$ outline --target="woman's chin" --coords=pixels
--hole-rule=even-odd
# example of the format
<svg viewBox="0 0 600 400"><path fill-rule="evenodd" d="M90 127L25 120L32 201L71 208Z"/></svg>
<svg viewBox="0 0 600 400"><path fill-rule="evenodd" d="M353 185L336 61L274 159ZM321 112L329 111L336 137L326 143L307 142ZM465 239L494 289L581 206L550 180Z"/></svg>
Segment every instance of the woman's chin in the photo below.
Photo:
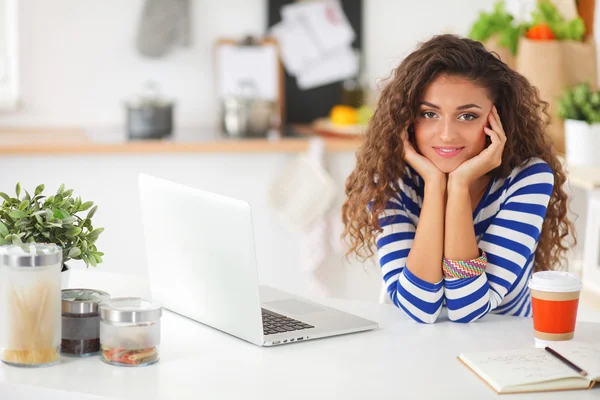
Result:
<svg viewBox="0 0 600 400"><path fill-rule="evenodd" d="M454 171L462 162L458 160L454 160L448 159L450 160L437 160L433 162L437 169L438 169L442 172L448 174Z"/></svg>

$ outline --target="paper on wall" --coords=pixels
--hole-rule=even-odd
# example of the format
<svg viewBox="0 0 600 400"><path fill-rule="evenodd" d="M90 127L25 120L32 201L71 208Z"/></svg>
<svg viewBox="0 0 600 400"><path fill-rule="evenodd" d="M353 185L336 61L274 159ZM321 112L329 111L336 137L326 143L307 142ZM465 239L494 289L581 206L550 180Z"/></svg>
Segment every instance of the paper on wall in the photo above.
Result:
<svg viewBox="0 0 600 400"><path fill-rule="evenodd" d="M271 28L270 34L276 38L279 44L282 61L289 74L297 78L297 83L300 90L305 90L346 79L355 75L358 71L358 58L352 49L351 44L355 37L355 33L346 17L338 0L324 0L326 1L300 2L283 6L281 10L282 20Z"/></svg>
<svg viewBox="0 0 600 400"><path fill-rule="evenodd" d="M308 2L300 2L288 5L282 7L281 12L284 21L293 21L306 26L310 38L321 54L325 54L337 49L342 46L350 45L355 40L355 34L338 1L330 1Z"/></svg>
<svg viewBox="0 0 600 400"><path fill-rule="evenodd" d="M290 75L295 76L312 65L318 63L320 56L319 50L311 39L307 27L304 25L295 21L288 21L278 23L271 28L271 33L277 40L279 44L282 61Z"/></svg>
<svg viewBox="0 0 600 400"><path fill-rule="evenodd" d="M275 46L271 45L259 46L240 46L233 44L224 44L219 47L216 55L218 64L220 65L219 94L220 98L230 95L241 95L245 84L250 83L253 91L252 97L272 101L276 100L278 95L277 81L272 77L277 76L277 52Z"/></svg>
<svg viewBox="0 0 600 400"><path fill-rule="evenodd" d="M306 90L333 82L350 78L357 75L358 69L358 57L351 47L343 47L326 57L318 64L309 70L303 71L297 76L297 84L300 89Z"/></svg>

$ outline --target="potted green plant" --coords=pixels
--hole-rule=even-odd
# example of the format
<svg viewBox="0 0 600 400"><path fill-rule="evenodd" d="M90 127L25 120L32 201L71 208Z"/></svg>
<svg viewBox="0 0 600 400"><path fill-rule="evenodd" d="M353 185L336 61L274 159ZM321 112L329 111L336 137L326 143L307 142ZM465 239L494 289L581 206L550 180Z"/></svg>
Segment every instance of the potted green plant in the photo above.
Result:
<svg viewBox="0 0 600 400"><path fill-rule="evenodd" d="M565 146L567 163L574 165L589 165L600 166L600 158L596 155L600 149L600 91L592 89L588 83L582 83L577 85L570 87L564 91L558 102L558 115L565 120Z"/></svg>
<svg viewBox="0 0 600 400"><path fill-rule="evenodd" d="M93 228L92 219L98 207L91 201L82 202L81 197L74 197L72 189L66 190L62 184L56 193L48 197L42 195L46 185L40 185L36 187L32 195L27 191L22 190L20 183L16 183L16 197L10 197L6 193L0 192L3 201L0 211L0 245L7 244L18 244L31 242L40 243L53 243L62 247L63 251L63 267L62 271L63 287L67 287L69 268L66 263L71 259L83 261L87 267L102 263L104 253L98 251L95 243L104 228Z"/></svg>

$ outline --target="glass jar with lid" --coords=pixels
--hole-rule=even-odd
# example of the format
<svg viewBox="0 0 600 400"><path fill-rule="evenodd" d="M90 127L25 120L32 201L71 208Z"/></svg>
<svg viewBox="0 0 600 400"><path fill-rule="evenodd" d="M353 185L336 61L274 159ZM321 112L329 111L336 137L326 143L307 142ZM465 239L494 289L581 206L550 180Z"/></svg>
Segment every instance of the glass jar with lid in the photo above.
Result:
<svg viewBox="0 0 600 400"><path fill-rule="evenodd" d="M62 247L52 244L29 243L25 244L0 246L0 359L6 364L24 367L35 367L52 365L60 362L61 324L61 289Z"/></svg>
<svg viewBox="0 0 600 400"><path fill-rule="evenodd" d="M61 353L65 355L74 356L89 356L99 353L100 349L100 341L99 326L100 322L99 309L99 303L110 299L108 293L102 291L90 289L64 289L62 292L62 330Z"/></svg>
<svg viewBox="0 0 600 400"><path fill-rule="evenodd" d="M151 365L159 361L160 331L161 331L160 320L162 313L162 308L159 304L135 297L115 298L100 304L100 326L101 360L109 364L134 367Z"/></svg>

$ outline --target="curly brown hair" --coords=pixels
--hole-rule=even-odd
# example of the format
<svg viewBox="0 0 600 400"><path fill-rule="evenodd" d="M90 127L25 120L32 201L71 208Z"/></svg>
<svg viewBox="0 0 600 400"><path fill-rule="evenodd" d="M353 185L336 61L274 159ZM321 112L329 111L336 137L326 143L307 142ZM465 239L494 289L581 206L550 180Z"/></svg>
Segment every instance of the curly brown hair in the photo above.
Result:
<svg viewBox="0 0 600 400"><path fill-rule="evenodd" d="M496 54L487 50L480 42L450 34L438 35L423 43L402 62L391 74L390 81L382 91L376 110L368 125L364 141L357 153L356 167L346 181L346 200L342 208L342 218L345 228L342 236L350 241L351 247L345 256L355 253L359 259L373 256L376 237L382 230L379 224L379 216L383 211L387 200L394 196L395 182L402 178L405 170L404 151L401 133L416 121L422 94L429 83L442 74L466 78L487 89L499 113L507 138L500 166L491 173L505 179L513 169L532 157L537 157L545 161L554 173L554 186L543 224L535 259L534 271L557 269L568 247L565 239L573 232L573 223L567 219L568 197L563 187L567 177L545 131L549 119L547 102L541 100L538 89L531 85L528 80L501 61Z"/></svg>

